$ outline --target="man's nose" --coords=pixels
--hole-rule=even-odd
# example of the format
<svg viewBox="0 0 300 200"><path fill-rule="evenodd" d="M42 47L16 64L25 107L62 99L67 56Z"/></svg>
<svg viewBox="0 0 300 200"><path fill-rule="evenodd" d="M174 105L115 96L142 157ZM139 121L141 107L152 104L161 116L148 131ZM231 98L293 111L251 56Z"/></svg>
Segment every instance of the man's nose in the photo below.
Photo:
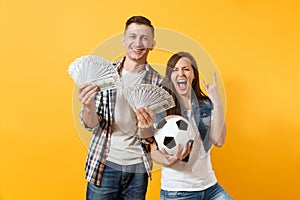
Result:
<svg viewBox="0 0 300 200"><path fill-rule="evenodd" d="M137 47L142 46L142 44L141 39L137 37L138 38L135 38L134 42L135 46L139 46Z"/></svg>

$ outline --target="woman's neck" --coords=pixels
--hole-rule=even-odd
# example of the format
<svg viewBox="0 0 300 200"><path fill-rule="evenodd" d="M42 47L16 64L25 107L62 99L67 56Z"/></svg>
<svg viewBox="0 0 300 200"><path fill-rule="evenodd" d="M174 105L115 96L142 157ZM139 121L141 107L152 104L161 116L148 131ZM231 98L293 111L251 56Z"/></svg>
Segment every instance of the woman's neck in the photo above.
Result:
<svg viewBox="0 0 300 200"><path fill-rule="evenodd" d="M180 103L188 110L191 110L192 108L192 106L191 95L180 95L179 98Z"/></svg>

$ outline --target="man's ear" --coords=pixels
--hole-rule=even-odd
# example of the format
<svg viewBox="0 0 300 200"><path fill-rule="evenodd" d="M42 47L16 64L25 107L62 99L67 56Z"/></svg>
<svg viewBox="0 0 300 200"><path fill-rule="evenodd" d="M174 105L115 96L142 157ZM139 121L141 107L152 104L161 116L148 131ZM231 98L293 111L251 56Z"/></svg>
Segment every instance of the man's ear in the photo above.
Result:
<svg viewBox="0 0 300 200"><path fill-rule="evenodd" d="M154 46L155 48L156 42L154 39L153 41L150 48L148 49L153 50Z"/></svg>
<svg viewBox="0 0 300 200"><path fill-rule="evenodd" d="M123 34L122 39L122 46L125 46L125 39Z"/></svg>

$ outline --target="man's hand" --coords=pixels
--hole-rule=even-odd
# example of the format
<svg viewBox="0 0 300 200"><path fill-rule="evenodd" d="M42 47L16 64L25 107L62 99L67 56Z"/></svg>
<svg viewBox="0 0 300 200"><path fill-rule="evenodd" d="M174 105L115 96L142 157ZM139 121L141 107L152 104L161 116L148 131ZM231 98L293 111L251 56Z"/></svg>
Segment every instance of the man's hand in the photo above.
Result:
<svg viewBox="0 0 300 200"><path fill-rule="evenodd" d="M86 84L79 86L78 93L78 98L80 102L84 105L84 107L90 110L94 109L95 108L95 104L94 100L95 96L99 91L99 87L95 86L97 85L89 84Z"/></svg>
<svg viewBox="0 0 300 200"><path fill-rule="evenodd" d="M141 128L148 128L152 127L156 120L156 116L155 114L150 108L146 107L144 108L139 108L136 110L136 114L138 122L138 127Z"/></svg>
<svg viewBox="0 0 300 200"><path fill-rule="evenodd" d="M99 88L95 85L89 84L85 84L81 86L79 86L78 95L79 102L80 100L82 104L84 109L82 111L82 119L87 127L92 128L96 127L99 122L97 113L96 112L96 107L94 99L96 94L99 92Z"/></svg>

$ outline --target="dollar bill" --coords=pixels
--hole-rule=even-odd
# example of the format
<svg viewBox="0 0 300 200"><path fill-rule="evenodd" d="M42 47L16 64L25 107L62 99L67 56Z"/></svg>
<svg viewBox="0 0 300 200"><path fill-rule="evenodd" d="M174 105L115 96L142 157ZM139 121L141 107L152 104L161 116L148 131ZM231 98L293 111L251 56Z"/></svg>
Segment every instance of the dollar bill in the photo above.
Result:
<svg viewBox="0 0 300 200"><path fill-rule="evenodd" d="M97 85L100 89L100 90L104 91L103 90L115 89L117 86L117 84L114 78L115 77L110 77L112 78L108 78L94 81L93 83Z"/></svg>
<svg viewBox="0 0 300 200"><path fill-rule="evenodd" d="M175 107L175 104L172 97L169 98L164 100L156 104L149 106L149 107L153 112L157 114L158 113L165 111L171 108Z"/></svg>

